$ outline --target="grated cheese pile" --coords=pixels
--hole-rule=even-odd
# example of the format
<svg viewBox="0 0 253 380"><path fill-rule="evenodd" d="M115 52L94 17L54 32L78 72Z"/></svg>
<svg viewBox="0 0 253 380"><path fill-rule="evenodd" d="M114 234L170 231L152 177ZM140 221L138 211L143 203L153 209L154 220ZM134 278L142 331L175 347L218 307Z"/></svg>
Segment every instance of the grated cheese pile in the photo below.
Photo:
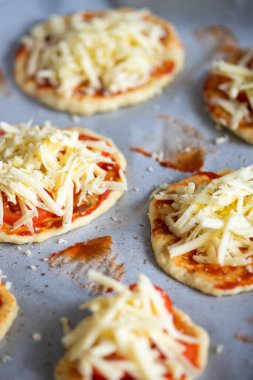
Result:
<svg viewBox="0 0 253 380"><path fill-rule="evenodd" d="M252 263L253 248L253 166L249 166L212 180L207 186L196 186L192 181L186 186L179 187L175 192L167 193L162 192L154 196L157 199L170 200L172 209L166 217L166 223L170 231L179 239L176 243L169 247L169 253L172 258L194 251L193 259L197 262L202 263L237 266L245 266Z"/></svg>
<svg viewBox="0 0 253 380"><path fill-rule="evenodd" d="M126 190L126 184L125 177L121 169L119 169L120 181L106 181L107 172L97 164L102 163L115 164L113 157L117 149L104 140L94 141L79 141L79 134L77 130L57 129L48 123L42 127L37 125L31 126L30 124L12 125L1 122L0 127L5 132L0 139L0 225L3 225L4 213L4 195L8 202L20 207L22 217L13 224L14 229L24 225L33 233L33 218L38 216L38 208L48 211L62 218L62 223L65 228L71 225L75 195L77 206L88 200L90 196L103 194L106 190ZM111 156L105 157L102 152L107 152Z"/></svg>
<svg viewBox="0 0 253 380"><path fill-rule="evenodd" d="M98 91L106 95L128 90L144 83L149 79L150 75L164 60L165 49L161 40L166 34L164 28L147 19L149 12L145 10L138 11L109 11L100 16L96 15L87 21L81 12L68 17L56 16L52 17L48 21L33 28L30 35L23 38L23 42L30 52L27 67L27 75L35 78L37 82L42 83L46 80L53 86L57 88L58 92L68 97L72 96L73 92L79 85L83 86L83 92L90 95Z"/></svg>
<svg viewBox="0 0 253 380"><path fill-rule="evenodd" d="M233 130L237 129L241 121L249 122L253 122L252 114L253 110L253 51L251 50L244 54L237 64L230 63L222 60L215 62L212 69L213 73L224 76L230 80L220 84L218 88L227 95L229 99L225 99L217 97L212 100L212 103L220 106L231 115L231 119L230 126ZM238 94L245 94L245 101L238 100Z"/></svg>
<svg viewBox="0 0 253 380"><path fill-rule="evenodd" d="M109 297L101 296L83 305L82 308L89 309L92 313L78 324L76 328L63 338L63 342L67 350L67 359L76 362L78 371L85 380L93 380L93 370L95 369L108 380L121 380L126 373L137 380L164 380L168 373L172 374L174 379L181 379L185 375L187 379L191 379L198 373L198 369L194 366L184 354L185 348L184 342L189 343L199 344L200 340L189 335L184 334L175 327L173 320L173 314L169 312L160 293L145 275L141 275L135 290L130 290L124 285L101 274L91 271L88 276L99 284L117 292ZM162 360L160 353L164 356Z"/></svg>

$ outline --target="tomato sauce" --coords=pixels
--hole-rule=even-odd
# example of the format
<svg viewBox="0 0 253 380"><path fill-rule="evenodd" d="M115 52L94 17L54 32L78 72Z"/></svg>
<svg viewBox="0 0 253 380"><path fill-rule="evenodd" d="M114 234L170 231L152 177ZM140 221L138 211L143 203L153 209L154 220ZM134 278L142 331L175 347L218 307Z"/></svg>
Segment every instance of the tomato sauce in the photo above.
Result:
<svg viewBox="0 0 253 380"><path fill-rule="evenodd" d="M105 236L89 240L86 242L80 242L59 252L50 255L49 260L49 264L54 262L56 258L63 256L67 258L72 261L84 261L86 262L91 261L97 258L103 258L111 252L112 238L111 236Z"/></svg>
<svg viewBox="0 0 253 380"><path fill-rule="evenodd" d="M190 147L190 149L185 151L175 152L171 159L172 160L162 160L158 158L153 159L158 162L161 166L180 171L185 172L196 172L200 170L204 166L205 154L205 150L200 147ZM152 154L146 150L140 147L130 147L131 151L141 154L147 157L152 157Z"/></svg>

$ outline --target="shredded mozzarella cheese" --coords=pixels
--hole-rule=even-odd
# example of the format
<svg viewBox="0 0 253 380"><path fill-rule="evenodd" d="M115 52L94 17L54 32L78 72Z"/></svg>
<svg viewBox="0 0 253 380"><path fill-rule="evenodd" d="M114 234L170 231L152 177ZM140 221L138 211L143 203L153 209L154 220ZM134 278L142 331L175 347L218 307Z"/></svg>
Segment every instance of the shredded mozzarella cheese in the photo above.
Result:
<svg viewBox="0 0 253 380"><path fill-rule="evenodd" d="M119 180L108 180L106 176L108 172L99 165L106 164L113 166L119 164L116 160L116 148L108 142L102 139L98 140L79 140L79 132L75 130L58 129L48 124L42 127L28 124L18 125L10 125L2 122L0 126L4 132L0 139L0 221L2 226L4 216L3 195L8 202L19 206L22 216L13 225L14 230L24 224L33 234L33 218L38 216L38 208L48 211L62 218L64 227L68 227L71 223L75 204L80 205L94 195L98 196L109 190L126 190L126 180L122 168L119 168Z"/></svg>
<svg viewBox="0 0 253 380"><path fill-rule="evenodd" d="M63 342L67 350L66 354L69 361L75 361L78 370L85 380L93 380L93 370L96 370L109 380L120 380L127 373L137 380L163 380L169 372L174 379L193 378L199 371L185 355L185 343L200 344L200 339L186 334L177 329L173 321L173 315L166 307L164 300L159 291L155 288L147 277L143 275L140 276L138 283L134 289L130 289L124 285L101 274L91 271L88 276L98 284L112 290L116 293L109 297L101 296L81 306L82 308L89 309L92 314L80 322L75 329L69 332L63 337ZM108 358L111 354L115 358Z"/></svg>
<svg viewBox="0 0 253 380"><path fill-rule="evenodd" d="M29 57L27 67L27 75L35 78L38 83L43 83L46 79L61 94L70 97L75 89L81 86L84 93L91 95L98 91L105 95L125 91L143 84L148 80L152 72L166 60L165 50L162 39L167 33L163 27L157 23L150 21L148 11L144 10L136 11L106 11L101 15L95 15L89 19L85 19L84 14L80 13L68 17L56 16L32 29L31 34L22 40L29 52Z"/></svg>
<svg viewBox="0 0 253 380"><path fill-rule="evenodd" d="M228 99L224 99L220 97L213 98L211 103L218 105L227 111L231 116L231 127L233 130L237 129L241 121L252 122L253 102L253 64L250 65L253 59L253 51L248 51L240 60L237 64L232 63L221 60L214 63L212 70L213 73L220 75L228 79L229 80L219 85L219 89L225 93L228 97ZM238 100L238 96L241 92L246 95L246 101Z"/></svg>
<svg viewBox="0 0 253 380"><path fill-rule="evenodd" d="M197 262L213 264L237 266L245 266L252 263L253 247L253 165L212 180L207 186L200 185L196 186L191 182L187 186L183 186L174 191L170 192L162 191L154 196L158 199L171 201L171 210L165 219L167 225L169 229L179 240L168 248L169 253L172 258L194 251L193 259Z"/></svg>

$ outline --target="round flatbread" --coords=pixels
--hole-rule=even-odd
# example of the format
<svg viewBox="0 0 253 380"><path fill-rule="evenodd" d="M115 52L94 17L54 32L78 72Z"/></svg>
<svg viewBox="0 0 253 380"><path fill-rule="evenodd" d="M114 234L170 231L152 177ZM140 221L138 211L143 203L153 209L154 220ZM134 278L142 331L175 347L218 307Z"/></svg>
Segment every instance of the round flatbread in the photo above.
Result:
<svg viewBox="0 0 253 380"><path fill-rule="evenodd" d="M175 379L174 372L179 373L178 378L187 380L194 379L204 370L207 362L209 338L206 332L192 321L189 316L173 306L170 299L162 289L153 286L147 278L142 275L137 285L133 285L129 288L133 293L128 297L139 302L125 301L129 309L126 317L124 307L124 299L115 296L115 303L111 299L109 309L117 306L117 323L113 325L116 331L107 335L106 331L111 331L111 324L115 317L108 319L106 326L102 325L104 316L104 309L101 313L101 318L96 319L97 328L92 324L92 316L81 321L73 331L69 331L62 340L68 346L65 354L58 364L55 370L55 380L98 380L102 378L108 380L112 378L119 359L126 368L132 368L132 372L122 370L122 380L126 378L132 380L146 378L145 371L141 366L146 367L146 371L151 371L154 379ZM165 348L166 337L170 333L168 328L160 326L162 314L165 321L165 313L168 313L168 318L172 318L172 328L178 331L178 339L172 337L171 346ZM142 293L140 289L140 281L146 288L143 293L147 294L145 298L146 306L151 302L155 311L148 311L148 308L140 314L141 306L144 298L139 297L136 291ZM96 334L97 340L90 344L85 327L87 322L91 330ZM114 333L121 343L121 335L128 344L129 350L125 346L117 348L117 343L114 339ZM182 355L174 354L174 346L180 342L180 346L184 341L182 348ZM157 356L150 355L156 348L160 349L159 343L163 348L157 362ZM151 316L157 321L154 328L149 327L147 322ZM110 278L110 284L115 291L124 292L120 285L115 287ZM120 323L121 319L129 319L126 331ZM159 341L152 341L152 336L157 336L160 327L162 331ZM107 300L101 297L99 301L107 309ZM93 357L93 350L97 350L98 360L88 359ZM99 309L93 312L94 318L99 314ZM113 351L113 354L105 355L108 349ZM147 342L143 342L142 334L146 336ZM167 364L162 364L165 358L169 358ZM75 360L70 358L77 355L79 359ZM91 375L83 376L85 370ZM81 349L89 345L91 349ZM140 323L142 318L146 321L146 326L144 322ZM96 299L90 302L96 304ZM125 359L122 350L126 352ZM148 355L150 364L146 361ZM133 343L136 348L131 349ZM113 310L111 313L105 315L113 315ZM128 298L125 293L123 298ZM139 338L142 343L139 346ZM77 353L83 350L83 354Z"/></svg>
<svg viewBox="0 0 253 380"><path fill-rule="evenodd" d="M253 144L253 50L243 50L235 47L229 54L225 61L216 61L204 85L204 97L208 111L217 124L228 129L235 134L247 142Z"/></svg>
<svg viewBox="0 0 253 380"><path fill-rule="evenodd" d="M68 16L56 16L43 23L36 26L29 35L24 37L16 55L14 75L18 86L26 93L55 109L86 115L116 110L120 107L140 103L160 92L163 87L170 83L181 69L183 64L184 51L183 46L172 25L168 22L155 16L150 12L131 9L118 9L99 12L84 12Z"/></svg>
<svg viewBox="0 0 253 380"><path fill-rule="evenodd" d="M86 129L76 128L60 129L50 126L32 126L27 125L11 126L2 122L3 135L0 139L0 157L4 162L0 178L0 182L3 187L0 193L3 219L0 231L0 241L19 244L44 241L49 238L88 224L93 220L108 210L122 195L126 189L126 181L125 176L126 162L124 157L111 140Z"/></svg>
<svg viewBox="0 0 253 380"><path fill-rule="evenodd" d="M18 310L18 306L15 298L10 291L6 289L6 287L2 284L0 279L0 341L3 339L10 328L13 322L17 316Z"/></svg>
<svg viewBox="0 0 253 380"><path fill-rule="evenodd" d="M169 250L178 240L175 234L167 227L166 218L173 211L170 200L155 199L155 194L165 195L173 192L180 188L186 186L190 183L194 183L196 187L205 188L212 180L224 176L228 171L217 173L201 172L193 176L176 183L158 188L154 193L150 203L149 212L149 217L151 225L151 240L153 249L157 262L161 268L171 276L183 283L199 290L207 294L216 296L231 295L252 290L253 288L253 264L243 265L239 266L211 264L197 262L193 259L195 252L194 250L176 257L170 257ZM185 196L182 192L181 196Z"/></svg>

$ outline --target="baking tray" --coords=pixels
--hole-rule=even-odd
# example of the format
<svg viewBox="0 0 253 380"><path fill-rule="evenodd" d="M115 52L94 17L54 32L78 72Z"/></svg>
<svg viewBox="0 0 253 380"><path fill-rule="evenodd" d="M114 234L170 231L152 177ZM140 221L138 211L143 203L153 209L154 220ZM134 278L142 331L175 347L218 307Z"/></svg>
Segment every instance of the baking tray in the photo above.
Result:
<svg viewBox="0 0 253 380"><path fill-rule="evenodd" d="M160 125L159 114L167 114L191 124L202 133L208 150L205 165L206 170L218 170L227 167L238 168L243 165L252 164L253 152L251 147L229 134L229 142L216 146L212 141L226 132L217 131L204 109L201 92L205 71L210 63L207 41L200 42L193 31L206 25L223 25L232 29L244 45L252 43L253 2L230 0L217 1L199 0L113 1L23 0L0 0L0 67L6 81L0 91L0 119L9 122L27 121L32 118L37 124L49 118L56 126L69 126L74 121L66 114L49 110L19 92L13 83L12 74L13 53L18 39L29 27L53 14L63 14L82 9L97 9L121 5L149 7L159 15L172 21L176 26L186 46L186 66L183 74L162 94L143 104L112 113L80 118L79 125L90 128L113 139L126 156L128 163L127 173L129 190L113 208L90 225L64 235L68 245L99 236L112 235L114 242L113 249L118 255L117 261L125 263L125 282L133 282L140 272L144 272L157 284L165 288L176 304L209 332L211 339L211 351L207 368L200 380L249 380L253 378L253 346L234 339L237 331L252 336L252 322L253 312L252 293L220 298L206 296L175 281L162 272L155 263L150 243L150 232L147 214L149 195L156 186L167 181L177 181L186 174L165 168L148 158L129 151L129 146L141 146L155 138ZM74 324L83 316L78 309L79 304L91 297L90 292L79 285L68 276L57 269L50 269L42 258L62 248L57 242L57 237L43 243L26 246L21 252L15 245L2 244L0 252L0 266L11 282L20 307L20 313L5 341L0 348L0 359L10 355L12 361L0 362L0 380L48 380L53 378L53 368L64 351L60 342L62 331L59 321L61 316L68 316ZM36 331L42 334L42 342L34 342L31 335ZM217 345L223 345L223 352L219 354L214 352ZM22 252L29 248L32 252L32 257L26 257ZM34 271L30 269L30 264L39 266Z"/></svg>

